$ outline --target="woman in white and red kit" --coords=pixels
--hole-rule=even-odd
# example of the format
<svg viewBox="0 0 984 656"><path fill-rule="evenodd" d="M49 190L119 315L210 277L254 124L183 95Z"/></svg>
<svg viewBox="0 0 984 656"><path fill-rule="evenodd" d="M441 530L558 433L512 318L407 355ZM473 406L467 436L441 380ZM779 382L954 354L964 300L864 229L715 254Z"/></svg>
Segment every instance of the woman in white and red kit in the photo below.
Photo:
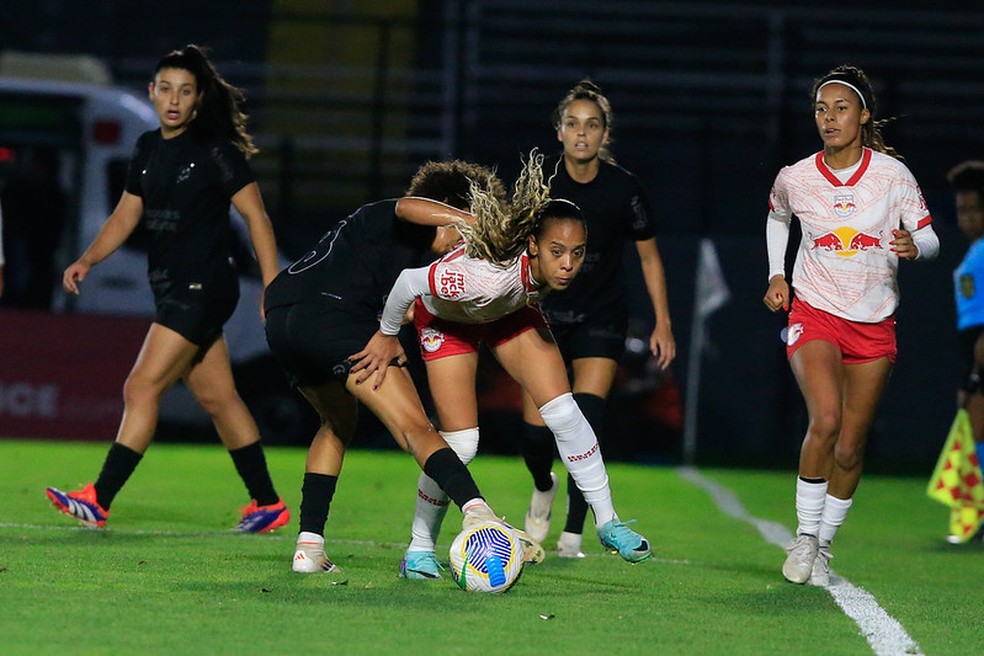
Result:
<svg viewBox="0 0 984 656"><path fill-rule="evenodd" d="M797 532L781 571L792 583L825 586L829 583L830 544L845 519L860 478L868 432L896 356L895 310L899 301L897 274L899 260L931 259L940 247L920 187L894 150L885 145L874 117L874 98L868 77L857 67L842 64L816 81L812 93L816 126L824 149L780 170L771 191L766 231L770 279L764 302L771 311L790 310L790 289L785 277L784 259L792 214L800 220L802 235L792 275L795 294L788 320L787 356L806 403L810 422L801 449L796 494Z"/></svg>
<svg viewBox="0 0 984 656"><path fill-rule="evenodd" d="M560 199L550 199L542 178L542 156L532 156L527 160L508 208L475 184L472 188L475 224L458 224L466 243L427 268L404 270L391 290L382 315L380 330L357 357L367 376L400 351L397 336L403 317L411 305L443 437L466 464L476 455L479 437L475 384L480 342L485 342L502 365L536 403L545 422L554 434L562 459L592 509L601 544L633 563L650 557L649 542L622 523L614 510L607 473L595 434L573 398L562 356L536 303L549 290L566 288L583 263L586 240L584 221L576 204ZM406 578L431 579L440 577L434 546L446 503L444 493L424 475L419 479L412 539L400 569Z"/></svg>

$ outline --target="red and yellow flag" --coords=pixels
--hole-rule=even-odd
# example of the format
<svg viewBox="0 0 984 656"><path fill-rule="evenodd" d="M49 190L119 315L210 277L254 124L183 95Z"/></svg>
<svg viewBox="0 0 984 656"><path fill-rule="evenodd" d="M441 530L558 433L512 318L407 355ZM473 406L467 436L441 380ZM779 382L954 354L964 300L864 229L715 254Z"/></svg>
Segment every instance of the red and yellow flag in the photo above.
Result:
<svg viewBox="0 0 984 656"><path fill-rule="evenodd" d="M952 541L961 543L972 539L984 520L984 483L974 444L972 427L967 410L960 408L957 413L927 489L927 494L932 498L951 507L950 532Z"/></svg>

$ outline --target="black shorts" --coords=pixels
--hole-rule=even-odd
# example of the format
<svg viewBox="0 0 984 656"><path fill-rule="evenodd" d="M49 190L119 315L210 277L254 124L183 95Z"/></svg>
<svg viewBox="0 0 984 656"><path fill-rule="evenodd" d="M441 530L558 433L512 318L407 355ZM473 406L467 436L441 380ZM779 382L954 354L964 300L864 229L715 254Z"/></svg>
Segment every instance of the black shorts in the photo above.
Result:
<svg viewBox="0 0 984 656"><path fill-rule="evenodd" d="M628 325L627 315L615 313L613 315L589 317L586 321L577 323L559 323L550 322L550 329L565 360L568 364L576 359L598 357L619 360L624 352Z"/></svg>
<svg viewBox="0 0 984 656"><path fill-rule="evenodd" d="M156 311L155 322L175 331L188 340L205 350L221 336L223 326L233 314L239 299L238 278L234 275L225 277L213 284L204 285L199 283L177 285L168 293L155 299Z"/></svg>
<svg viewBox="0 0 984 656"><path fill-rule="evenodd" d="M347 357L362 350L378 329L378 322L373 318L362 319L320 304L310 303L301 303L293 305L270 308L266 314L266 335L269 346L288 376L292 386L320 386L334 379L345 382L352 364Z"/></svg>

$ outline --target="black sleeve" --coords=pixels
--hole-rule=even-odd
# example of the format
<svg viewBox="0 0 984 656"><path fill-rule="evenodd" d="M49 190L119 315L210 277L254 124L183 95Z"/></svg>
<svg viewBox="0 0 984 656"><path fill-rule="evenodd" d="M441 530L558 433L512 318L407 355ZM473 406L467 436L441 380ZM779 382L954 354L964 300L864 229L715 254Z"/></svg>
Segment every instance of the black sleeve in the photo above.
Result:
<svg viewBox="0 0 984 656"><path fill-rule="evenodd" d="M215 167L218 182L226 196L230 198L247 185L255 181L255 177L243 153L232 143L217 144L209 148L209 155Z"/></svg>

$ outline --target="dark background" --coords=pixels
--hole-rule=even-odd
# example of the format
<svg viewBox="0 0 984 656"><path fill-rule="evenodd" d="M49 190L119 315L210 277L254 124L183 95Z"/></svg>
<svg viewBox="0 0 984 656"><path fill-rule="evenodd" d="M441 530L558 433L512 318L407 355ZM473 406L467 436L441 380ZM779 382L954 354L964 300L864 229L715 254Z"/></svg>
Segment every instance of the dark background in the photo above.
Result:
<svg viewBox="0 0 984 656"><path fill-rule="evenodd" d="M900 266L899 360L873 427L867 461L870 469L927 471L931 469L953 415L957 368L951 273L967 247L956 226L945 171L963 159L984 157L984 134L980 119L984 96L984 17L963 3L870 2L790 8L786 2L522 1L437 0L196 2L7 0L0 5L0 42L5 50L91 54L107 62L117 83L141 91L160 55L189 41L207 45L220 72L248 92L251 131L264 151L253 163L285 254L295 257L331 224L367 200L401 194L411 173L425 160L457 156L496 166L510 180L522 152L559 149L548 119L555 104L577 80L588 75L601 85L616 110L613 150L617 160L642 179L657 215L679 355L668 376L659 376L640 358L628 356L612 399L607 452L611 457L656 462L679 460L681 395L686 390L698 243L704 237L715 244L732 298L708 322L709 343L701 364L697 461L703 464L792 466L805 428L805 412L778 338L784 319L767 312L761 304L768 274L763 234L767 195L778 169L819 149L808 95L813 79L841 62L858 64L872 76L880 103L876 116L896 118L885 130L886 141L902 153L926 195L943 248L937 261ZM484 449L511 452L516 420L514 399L491 364L482 384ZM636 267L629 266L635 334L645 337L653 324ZM363 444L383 445L369 423Z"/></svg>

